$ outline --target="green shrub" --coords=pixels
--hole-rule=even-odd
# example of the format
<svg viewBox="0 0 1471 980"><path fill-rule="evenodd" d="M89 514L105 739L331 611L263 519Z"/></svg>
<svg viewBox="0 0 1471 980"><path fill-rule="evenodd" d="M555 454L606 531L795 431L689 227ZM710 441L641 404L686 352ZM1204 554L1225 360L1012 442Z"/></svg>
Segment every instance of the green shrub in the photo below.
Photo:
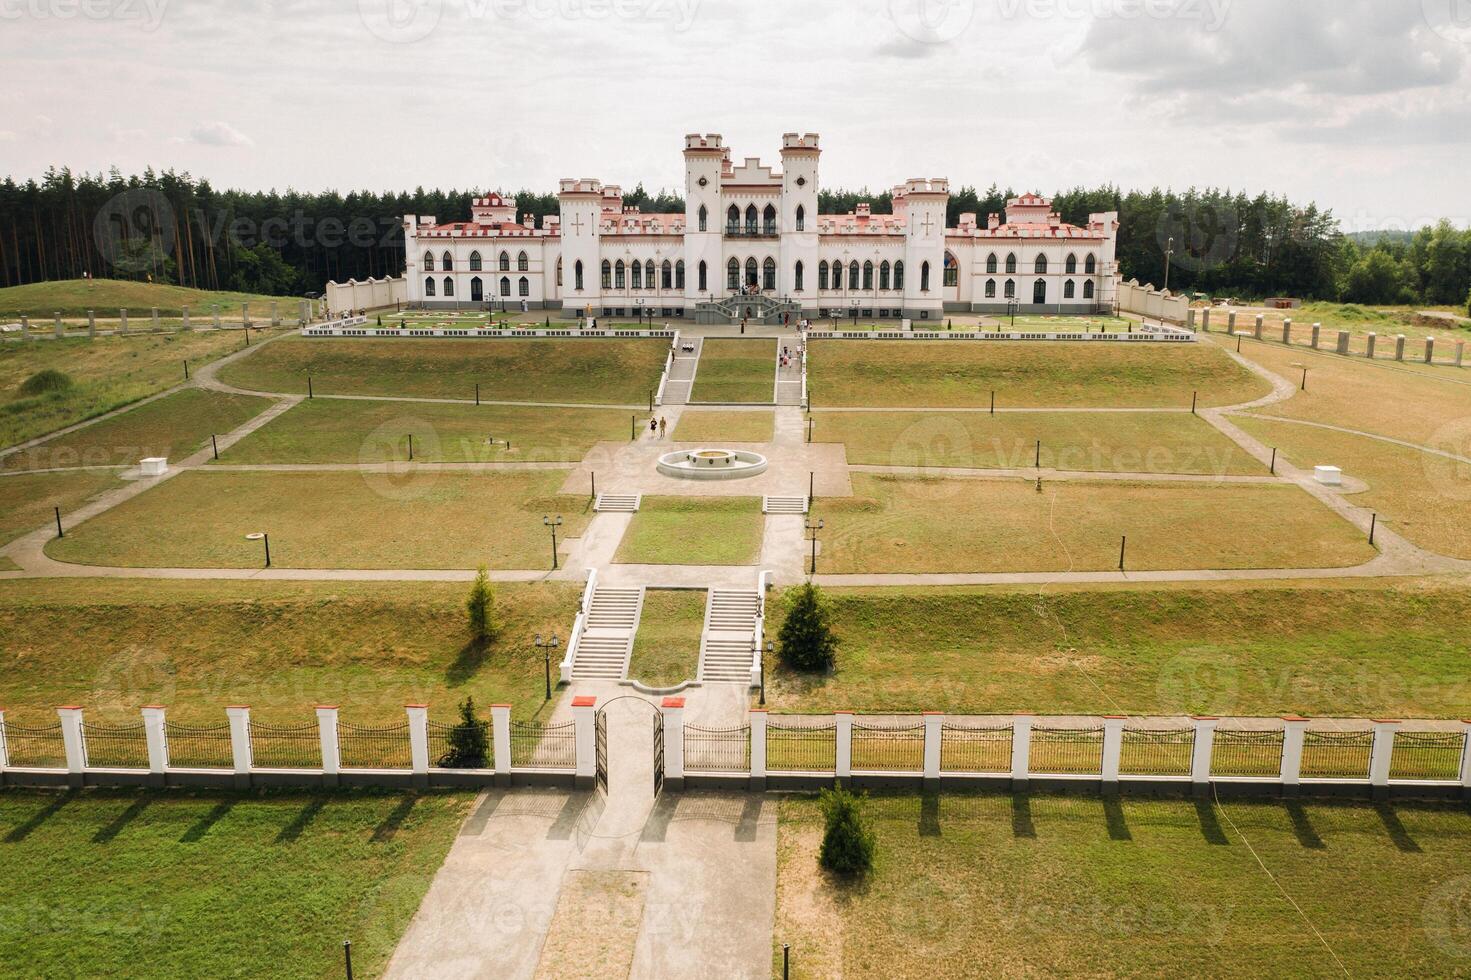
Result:
<svg viewBox="0 0 1471 980"><path fill-rule="evenodd" d="M459 705L460 721L450 729L447 738L449 749L435 763L440 768L465 769L488 769L488 753L489 749L488 724L476 717L473 698L468 697Z"/></svg>
<svg viewBox="0 0 1471 980"><path fill-rule="evenodd" d="M859 797L840 787L821 792L820 803L825 821L825 830L819 854L820 865L828 871L845 876L860 875L871 869L876 847L874 834L864 823L859 806Z"/></svg>
<svg viewBox="0 0 1471 980"><path fill-rule="evenodd" d="M33 374L20 385L19 392L22 396L33 396L68 390L73 386L73 381L70 376L58 370L48 368Z"/></svg>
<svg viewBox="0 0 1471 980"><path fill-rule="evenodd" d="M783 662L793 669L812 672L831 670L835 664L838 641L829 624L829 612L818 587L808 582L787 593L787 614L778 635L779 652Z"/></svg>

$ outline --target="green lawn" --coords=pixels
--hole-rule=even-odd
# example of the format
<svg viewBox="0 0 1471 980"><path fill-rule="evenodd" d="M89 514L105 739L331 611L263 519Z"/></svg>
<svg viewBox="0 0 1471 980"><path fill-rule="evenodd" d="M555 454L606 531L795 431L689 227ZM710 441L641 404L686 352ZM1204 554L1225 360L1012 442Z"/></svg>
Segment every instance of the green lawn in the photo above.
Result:
<svg viewBox="0 0 1471 980"><path fill-rule="evenodd" d="M878 840L875 869L860 883L833 880L816 866L823 825L815 801L805 797L781 801L773 969L780 975L781 943L791 944L793 978L956 978L980 976L1446 976L1463 974L1471 950L1464 910L1471 897L1471 817L1462 804L1290 802L1201 802L992 795L881 795L862 804Z"/></svg>
<svg viewBox="0 0 1471 980"><path fill-rule="evenodd" d="M1068 571L1104 571L1118 568L1121 536L1128 536L1126 568L1133 570L1165 569L1347 567L1372 559L1376 552L1356 529L1299 488L1285 485L1195 484L1044 479L1040 494L1030 480L916 478L858 473L852 476L854 498L819 498L813 513L828 523L821 535L818 573Z"/></svg>
<svg viewBox="0 0 1471 980"><path fill-rule="evenodd" d="M777 360L777 342L765 340L707 339L703 342L689 401L695 402L771 404L775 399L775 376Z"/></svg>
<svg viewBox="0 0 1471 980"><path fill-rule="evenodd" d="M628 441L629 414L619 409L569 409L318 398L304 401L221 454L222 463L346 463L408 460L408 436L413 435L414 460L443 462L580 461L597 441Z"/></svg>
<svg viewBox="0 0 1471 980"><path fill-rule="evenodd" d="M250 302L253 320L268 317L271 301L276 300L283 321L295 322L299 312L300 297L275 297L233 292L213 292L172 285L100 278L48 281L0 289L0 318L18 317L49 318L59 312L65 317L85 316L87 310L94 310L99 317L116 318L119 309L128 309L132 318L146 317L153 306L176 315L183 306L189 306L192 318L210 316L212 305L218 305L222 315L237 319L242 303Z"/></svg>
<svg viewBox="0 0 1471 980"><path fill-rule="evenodd" d="M273 405L271 399L189 388L156 400L106 420L0 459L0 469L25 470L79 466L134 465L143 457L162 456L177 462L208 443L211 435L228 433Z"/></svg>
<svg viewBox="0 0 1471 980"><path fill-rule="evenodd" d="M47 523L54 523L54 507L61 507L64 522L69 512L103 491L121 485L115 471L102 469L40 474L20 474L0 476L0 544L6 543Z"/></svg>
<svg viewBox="0 0 1471 980"><path fill-rule="evenodd" d="M816 407L988 407L993 389L998 407L1083 407L1188 408L1196 391L1201 406L1237 404L1268 394L1270 387L1210 344L1101 344L1093 342L815 341L809 347L810 393Z"/></svg>
<svg viewBox="0 0 1471 980"><path fill-rule="evenodd" d="M821 411L814 414L813 441L845 444L848 463L912 467L1031 468L1037 462L1039 440L1042 467L1062 470L1202 474L1265 474L1268 469L1199 417L1182 413L1026 413L862 412Z"/></svg>
<svg viewBox="0 0 1471 980"><path fill-rule="evenodd" d="M192 370L238 349L243 339L238 332L200 332L38 341L26 344L14 343L0 344L0 446L10 446L100 414L183 382L183 362L187 360ZM23 395L20 388L29 377L48 368L61 371L72 380L71 387L41 395Z"/></svg>
<svg viewBox="0 0 1471 980"><path fill-rule="evenodd" d="M645 405L658 384L669 347L666 340L534 339L455 340L445 339L331 339L289 338L263 348L222 371L222 379L243 389L306 394L309 375L316 394L347 394L472 400L478 383L483 401Z"/></svg>
<svg viewBox="0 0 1471 980"><path fill-rule="evenodd" d="M767 673L767 697L774 711L904 711L1174 714L1428 718L1471 717L1471 690L1462 653L1471 639L1471 590L1443 583L1305 582L1265 585L1252 583L1107 589L1067 586L984 588L825 589L841 644L835 674L813 678L775 667ZM768 601L769 633L776 636L786 603Z"/></svg>
<svg viewBox="0 0 1471 980"><path fill-rule="evenodd" d="M768 443L773 439L774 425L774 414L769 411L711 410L686 410L681 415L673 435L674 441L700 443L710 445L736 443Z"/></svg>
<svg viewBox="0 0 1471 980"><path fill-rule="evenodd" d="M680 497L646 496L624 535L614 559L615 563L701 565L749 565L759 561L764 527L760 498L738 497Z"/></svg>
<svg viewBox="0 0 1471 980"><path fill-rule="evenodd" d="M279 724L311 723L314 704L340 704L343 722L377 727L402 722L406 703L429 703L434 721L453 722L457 703L469 694L478 704L509 703L518 719L544 712L542 655L529 641L535 635L567 634L581 586L571 583L494 583L495 640L482 650L469 645L464 606L470 583L384 582L298 582L78 579L0 581L0 631L7 635L6 670L0 673L0 702L16 724L55 721L55 705L83 704L89 720L106 724L137 723L141 705L164 704L172 720L193 724L222 724L226 704L250 704L256 718Z"/></svg>
<svg viewBox="0 0 1471 980"><path fill-rule="evenodd" d="M356 975L379 975L441 864L474 800L473 793L226 793L101 791L46 793L9 789L0 794L0 859L8 870L0 883L0 958L13 976L288 977L341 976L344 939L351 939Z"/></svg>
<svg viewBox="0 0 1471 980"><path fill-rule="evenodd" d="M640 621L631 656L629 677L652 687L669 687L698 676L700 646L707 596L706 590L651 589L646 592Z"/></svg>
<svg viewBox="0 0 1471 980"><path fill-rule="evenodd" d="M428 472L411 467L405 474L193 471L184 473L84 524L48 546L48 553L63 561L110 565L249 568L262 564L263 542L243 539L248 532L268 532L274 565L291 568L473 568L481 564L494 568L550 568L550 533L542 524L543 514L563 514L562 537L577 537L591 517L588 497L557 494L566 474L558 470L468 474Z"/></svg>

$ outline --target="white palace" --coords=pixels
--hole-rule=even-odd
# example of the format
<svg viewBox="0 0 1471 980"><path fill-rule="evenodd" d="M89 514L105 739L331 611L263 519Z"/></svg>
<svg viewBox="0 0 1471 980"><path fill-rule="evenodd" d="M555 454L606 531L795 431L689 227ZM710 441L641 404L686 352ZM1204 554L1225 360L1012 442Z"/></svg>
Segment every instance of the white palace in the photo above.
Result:
<svg viewBox="0 0 1471 980"><path fill-rule="evenodd" d="M818 213L820 147L817 134L784 134L779 171L750 157L737 166L719 134L685 136L685 212L647 214L623 204L621 188L588 178L560 180L560 214L540 220L519 216L514 202L495 194L473 200L471 221L440 224L434 217L405 216L407 296L412 306L558 308L580 315L690 317L703 322L725 322L745 316L756 322L776 322L784 315L938 318L948 311L1090 313L1115 307L1117 212L1091 214L1086 228L1063 223L1048 199L1030 193L1008 201L1005 216L961 214L955 227L945 227L949 188L945 178L915 178L893 187L891 214L876 214L864 203L848 214Z"/></svg>

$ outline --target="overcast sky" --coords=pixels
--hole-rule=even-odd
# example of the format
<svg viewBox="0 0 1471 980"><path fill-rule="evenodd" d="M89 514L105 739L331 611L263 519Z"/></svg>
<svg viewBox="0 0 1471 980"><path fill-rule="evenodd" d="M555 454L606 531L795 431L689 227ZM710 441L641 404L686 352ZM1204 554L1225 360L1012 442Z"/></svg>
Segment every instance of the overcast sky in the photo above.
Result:
<svg viewBox="0 0 1471 980"><path fill-rule="evenodd" d="M775 159L782 131L820 132L824 185L882 188L910 176L946 176L954 183L1041 190L1113 182L1125 187L1212 185L1277 192L1333 208L1347 229L1417 225L1440 216L1471 222L1471 0L315 0L0 0L0 171L23 178L60 164L90 171L171 167L207 177L219 187L382 190L426 186L553 190L558 177L591 176L628 185L682 187L681 140L685 132L721 132L736 155Z"/></svg>

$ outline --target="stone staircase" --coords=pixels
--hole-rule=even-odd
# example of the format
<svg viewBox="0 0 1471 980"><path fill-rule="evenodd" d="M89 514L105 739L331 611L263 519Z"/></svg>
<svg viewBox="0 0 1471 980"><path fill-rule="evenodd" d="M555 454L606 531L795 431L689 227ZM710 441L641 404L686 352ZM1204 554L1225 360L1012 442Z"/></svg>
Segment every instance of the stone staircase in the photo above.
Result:
<svg viewBox="0 0 1471 980"><path fill-rule="evenodd" d="M763 496L763 513L770 514L782 514L805 515L808 511L808 498L804 496Z"/></svg>
<svg viewBox="0 0 1471 980"><path fill-rule="evenodd" d="M641 504L641 494L598 494L594 508L596 512L637 512Z"/></svg>
<svg viewBox="0 0 1471 980"><path fill-rule="evenodd" d="M588 610L588 614L573 662L572 680L621 680L626 678L633 641L639 623L644 596L643 588L613 588L598 586L594 591Z"/></svg>
<svg viewBox="0 0 1471 980"><path fill-rule="evenodd" d="M706 682L734 682L749 686L753 661L752 650L756 618L761 608L760 597L756 591L712 589L708 595L704 628L701 641L699 680Z"/></svg>
<svg viewBox="0 0 1471 980"><path fill-rule="evenodd" d="M700 324L739 324L744 317L750 324L780 325L785 314L789 314L794 321L800 314L800 306L795 302L765 295L749 296L730 296L719 300L698 302L695 307L695 321Z"/></svg>

